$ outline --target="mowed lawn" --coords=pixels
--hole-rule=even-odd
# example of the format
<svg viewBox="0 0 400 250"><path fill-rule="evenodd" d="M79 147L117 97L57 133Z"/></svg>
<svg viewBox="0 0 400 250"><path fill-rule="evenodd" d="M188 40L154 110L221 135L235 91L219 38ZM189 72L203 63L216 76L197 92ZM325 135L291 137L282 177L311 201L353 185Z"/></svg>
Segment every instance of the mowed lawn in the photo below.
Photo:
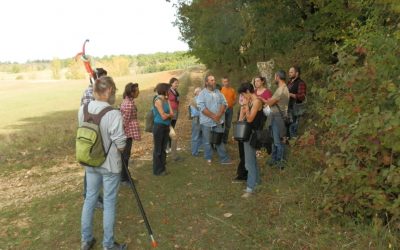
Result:
<svg viewBox="0 0 400 250"><path fill-rule="evenodd" d="M16 129L13 125L19 125L23 123L25 118L29 118L41 116L58 111L77 110L80 104L80 100L83 92L88 86L88 80L77 80L43 81L37 80L33 81L23 80L14 80L12 81L0 80L0 101L1 105L0 112L0 134L10 133ZM117 96L121 97L125 86L128 82L138 82L141 90L152 89L158 82L168 82L171 77L177 76L182 72L178 70L174 71L169 71L145 74L140 74L133 76L118 77L114 79L118 89Z"/></svg>

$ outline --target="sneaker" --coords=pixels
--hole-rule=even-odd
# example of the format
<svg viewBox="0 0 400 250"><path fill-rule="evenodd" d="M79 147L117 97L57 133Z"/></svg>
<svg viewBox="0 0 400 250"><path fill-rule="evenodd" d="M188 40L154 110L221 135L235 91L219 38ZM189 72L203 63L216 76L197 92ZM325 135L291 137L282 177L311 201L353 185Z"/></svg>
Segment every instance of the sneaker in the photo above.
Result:
<svg viewBox="0 0 400 250"><path fill-rule="evenodd" d="M84 241L81 244L81 248L79 249L84 250L88 250L92 249L96 242L96 240L94 237L92 240L88 242Z"/></svg>
<svg viewBox="0 0 400 250"><path fill-rule="evenodd" d="M233 183L245 183L247 180L247 178L246 178L237 177L233 179L232 182Z"/></svg>
<svg viewBox="0 0 400 250"><path fill-rule="evenodd" d="M181 157L177 156L173 159L173 161L178 162L183 160Z"/></svg>
<svg viewBox="0 0 400 250"><path fill-rule="evenodd" d="M129 181L125 180L123 181L121 181L120 184L122 186L129 186L130 185Z"/></svg>
<svg viewBox="0 0 400 250"><path fill-rule="evenodd" d="M226 161L220 163L223 165L232 165L233 163L233 162L229 160L230 161Z"/></svg>
<svg viewBox="0 0 400 250"><path fill-rule="evenodd" d="M167 154L171 153L171 148L167 148L166 151Z"/></svg>
<svg viewBox="0 0 400 250"><path fill-rule="evenodd" d="M244 198L248 198L252 196L254 194L251 192L246 192L240 197Z"/></svg>
<svg viewBox="0 0 400 250"><path fill-rule="evenodd" d="M164 171L157 176L165 176L169 174L169 172L165 171Z"/></svg>
<svg viewBox="0 0 400 250"><path fill-rule="evenodd" d="M207 162L210 166L212 162L211 160L207 160Z"/></svg>
<svg viewBox="0 0 400 250"><path fill-rule="evenodd" d="M104 250L126 250L127 248L127 244L123 243L125 244L120 244L116 242L113 243L115 244L111 247L103 247Z"/></svg>
<svg viewBox="0 0 400 250"><path fill-rule="evenodd" d="M182 149L183 148L177 147L177 151L181 151Z"/></svg>

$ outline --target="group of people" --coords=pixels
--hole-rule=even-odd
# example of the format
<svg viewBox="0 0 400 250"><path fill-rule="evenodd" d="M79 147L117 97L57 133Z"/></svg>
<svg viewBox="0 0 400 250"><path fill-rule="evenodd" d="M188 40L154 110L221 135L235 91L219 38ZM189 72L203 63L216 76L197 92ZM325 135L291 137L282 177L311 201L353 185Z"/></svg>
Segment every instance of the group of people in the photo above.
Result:
<svg viewBox="0 0 400 250"><path fill-rule="evenodd" d="M223 165L231 165L232 161L225 147L229 140L229 134L233 118L233 108L238 102L240 106L237 117L237 121L247 121L252 130L259 130L265 126L270 128L273 137L272 154L268 164L283 168L285 141L287 135L292 138L296 136L300 117L292 116L293 121L287 129L284 122L284 117L291 113L294 104L303 102L306 94L306 85L300 78L300 69L292 66L289 71L289 80L286 84L286 73L280 69L275 75L275 81L277 88L274 94L267 88L265 78L260 76L254 79L254 84L247 82L241 84L237 91L231 87L228 77L222 78L222 87L218 89L214 75L206 75L203 88L196 88L189 107L192 126L191 154L196 157L200 156L200 151L204 150L204 158L208 164L212 164L214 151L219 157L219 163ZM139 96L139 83L128 83L125 87L120 110L115 109L106 113L101 120L99 125L104 145L109 145L105 162L99 168L85 166L84 189L84 201L81 220L81 249L87 250L92 248L96 241L93 235L93 218L95 207L103 208L103 249L126 249L126 244L118 244L114 238L115 210L117 195L120 184L129 183L128 165L131 153L133 142L141 140L137 108L134 100ZM180 160L176 153L177 145L175 126L178 120L180 97L178 90L179 82L178 78L171 78L169 83L159 83L155 89L156 94L152 100L153 126L152 132L154 145L153 150L153 174L157 176L163 176L167 174L166 167L166 155L170 152L174 161ZM93 115L99 114L104 108L114 105L116 98L116 86L112 78L107 75L107 71L101 68L96 68L93 80L85 91L81 101L78 117L78 124L83 123L85 107ZM254 191L260 180L256 157L256 148L248 141L239 141L238 145L240 160L235 181L246 181L247 186L242 197L249 197ZM263 111L266 106L270 107L270 113L267 117ZM103 186L103 197L99 194Z"/></svg>
<svg viewBox="0 0 400 250"><path fill-rule="evenodd" d="M139 95L139 84L130 82L124 87L123 98L120 108L108 112L101 118L99 126L103 144L106 151L106 161L99 167L85 166L84 187L84 201L81 220L81 249L86 250L91 249L97 240L93 237L93 217L95 208L103 208L103 249L126 249L128 245L117 243L114 238L115 210L117 196L120 184L129 185L129 181L136 181L130 175L128 168L133 142L141 140L141 132L139 128L138 111L135 100ZM178 90L179 82L177 78L171 78L169 83L159 83L155 90L157 94L153 100L154 125L153 130L154 141L153 156L153 175L165 175L166 153L171 152L173 160L177 161L181 158L176 155L177 147L176 137L170 136L170 130L174 129L178 118L179 108L179 94ZM78 121L79 127L83 123L85 107L90 115L98 115L107 107L114 106L116 99L116 86L112 78L107 75L107 71L102 68L96 68L93 76L81 99L81 106L78 113ZM104 197L99 194L102 186Z"/></svg>
<svg viewBox="0 0 400 250"><path fill-rule="evenodd" d="M204 147L204 157L208 163L211 163L213 149L218 153L221 164L232 164L225 148L228 141L232 121L234 105L238 102L240 106L237 117L237 121L246 121L253 132L268 128L273 141L272 146L271 158L267 161L268 165L283 169L285 164L285 145L288 139L296 138L299 121L299 116L293 111L296 104L304 102L306 94L306 84L300 77L300 67L293 66L289 70L289 79L287 79L286 72L282 70L276 71L274 79L277 88L273 94L266 85L266 78L259 76L255 77L253 83L245 82L239 86L237 97L235 89L231 87L227 77L222 78L222 85L220 89L216 87L215 78L211 75L206 75L204 88L195 88L194 96L190 104L190 112L192 120L192 131L191 152L193 156L199 156L200 147ZM256 158L258 148L248 140L244 141L238 141L238 148L240 159L237 169L237 175L233 182L241 182L246 181L247 186L242 197L246 198L253 194L255 188L260 182L259 170ZM213 138L212 132L221 134L222 139L218 142L210 142Z"/></svg>
<svg viewBox="0 0 400 250"><path fill-rule="evenodd" d="M128 83L125 87L123 95L123 100L119 110L115 109L108 112L102 117L99 124L101 136L106 151L106 158L100 167L95 167L85 166L84 189L84 202L82 210L81 223L81 249L86 250L91 249L97 240L93 237L93 217L95 208L103 208L103 248L109 250L126 249L128 245L117 243L114 238L115 210L116 203L119 187L121 183L129 183L129 175L127 168L130 156L133 140L137 141L141 139L136 106L134 100L139 94L139 87L138 83ZM98 115L106 108L115 104L116 98L116 86L112 78L107 75L107 71L101 68L97 68L88 88L85 90L81 102L81 106L78 113L78 122L80 126L84 120L84 110L87 110L90 115ZM103 187L104 198L100 195L101 187Z"/></svg>

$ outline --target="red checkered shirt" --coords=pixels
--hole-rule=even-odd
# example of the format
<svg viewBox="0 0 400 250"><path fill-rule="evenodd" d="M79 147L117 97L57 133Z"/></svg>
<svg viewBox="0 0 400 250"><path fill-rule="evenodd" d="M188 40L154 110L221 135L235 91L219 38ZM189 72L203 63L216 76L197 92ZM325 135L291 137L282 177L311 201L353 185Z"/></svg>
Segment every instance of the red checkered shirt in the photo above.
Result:
<svg viewBox="0 0 400 250"><path fill-rule="evenodd" d="M139 123L137 119L137 108L134 102L133 98L125 97L121 105L120 110L122 114L123 118L123 124L125 133L128 138L132 138L134 140L141 140L140 132Z"/></svg>

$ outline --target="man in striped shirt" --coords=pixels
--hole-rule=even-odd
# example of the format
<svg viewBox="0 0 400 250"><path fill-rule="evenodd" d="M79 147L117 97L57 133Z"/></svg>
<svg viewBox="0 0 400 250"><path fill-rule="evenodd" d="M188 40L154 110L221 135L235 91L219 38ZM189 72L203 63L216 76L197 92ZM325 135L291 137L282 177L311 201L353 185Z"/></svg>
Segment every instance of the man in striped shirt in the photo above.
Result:
<svg viewBox="0 0 400 250"><path fill-rule="evenodd" d="M95 99L93 95L93 84L91 80L90 79L90 83L86 90L85 90L81 99L81 106L90 102L91 101L92 101ZM102 68L96 68L94 76L94 80L101 77L102 76L107 76L107 71Z"/></svg>

